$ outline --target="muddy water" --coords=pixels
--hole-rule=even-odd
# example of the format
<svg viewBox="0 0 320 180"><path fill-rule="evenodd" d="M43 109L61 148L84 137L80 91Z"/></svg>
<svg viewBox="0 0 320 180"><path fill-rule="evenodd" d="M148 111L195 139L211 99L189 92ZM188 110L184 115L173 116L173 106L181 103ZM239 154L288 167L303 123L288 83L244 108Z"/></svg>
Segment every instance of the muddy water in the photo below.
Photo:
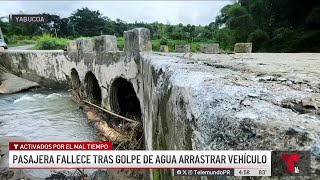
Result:
<svg viewBox="0 0 320 180"><path fill-rule="evenodd" d="M83 113L75 103L71 99L69 92L63 91L41 90L30 92L26 92L14 94L0 95L0 137L5 136L21 136L25 138L29 141L98 141L95 131L92 127L90 127ZM48 177L53 172L48 170L31 170L24 173L40 178Z"/></svg>

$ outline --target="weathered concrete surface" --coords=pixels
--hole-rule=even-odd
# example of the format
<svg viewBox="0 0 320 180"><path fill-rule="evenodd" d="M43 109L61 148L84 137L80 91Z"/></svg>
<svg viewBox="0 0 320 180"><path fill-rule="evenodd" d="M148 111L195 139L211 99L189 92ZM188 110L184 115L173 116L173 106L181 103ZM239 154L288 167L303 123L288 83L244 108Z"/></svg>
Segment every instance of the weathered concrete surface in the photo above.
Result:
<svg viewBox="0 0 320 180"><path fill-rule="evenodd" d="M178 57L184 54L175 54L159 53L159 55L152 54L144 55L143 60L147 65L144 69L149 66L148 79L149 89L145 89L145 93L148 94L149 103L146 110L146 125L151 124L153 128L146 132L149 138L152 133L153 149L187 149L220 150L243 150L247 149L258 150L312 150L312 172L319 176L320 163L316 160L319 156L320 143L319 139L320 131L320 123L319 112L314 107L305 111L299 111L295 105L286 107L287 102L293 102L311 98L320 99L318 92L319 84L310 88L315 91L305 90L298 90L279 81L261 81L261 75L256 68L252 67L252 71L246 71L246 65L239 67L238 62L256 64L255 61L269 63L269 68L274 71L281 71L286 69L272 69L278 66L271 63L281 59L278 63L284 63L283 68L294 68L289 61L285 61L285 59L294 61L293 54L286 58L287 54L272 54L269 59L268 54L258 54L254 61L255 55L250 56L242 55L233 56L225 55L209 55L197 54L188 59ZM299 73L303 76L312 72L308 78L310 82L319 82L317 66L320 62L320 54L305 54L296 56L296 64L304 64L311 69ZM283 76L290 75L291 71L284 71ZM268 65L262 65L266 70ZM220 64L229 64L225 66ZM305 62L310 59L309 63ZM299 69L304 67L296 67Z"/></svg>
<svg viewBox="0 0 320 180"><path fill-rule="evenodd" d="M152 47L150 34L150 30L145 28L136 28L134 29L129 31L125 31L124 34L125 43L124 46L124 51L132 52L133 51L137 52L144 51L152 51Z"/></svg>
<svg viewBox="0 0 320 180"><path fill-rule="evenodd" d="M219 44L201 44L200 47L200 52L202 53L209 54L213 54L220 53L219 46Z"/></svg>
<svg viewBox="0 0 320 180"><path fill-rule="evenodd" d="M236 54L231 54L227 55L223 54L213 54L215 55L207 54L193 53L190 59L195 60L200 64L222 69L230 69L236 71L242 72L244 77L248 73L255 73L254 81L265 82L265 85L282 84L291 87L292 89L307 92L320 93L320 72L318 68L320 65L320 54L316 53L266 53ZM181 57L185 54L179 53L170 53L170 56L176 56ZM249 86L252 84L246 84Z"/></svg>
<svg viewBox="0 0 320 180"><path fill-rule="evenodd" d="M67 51L71 52L72 51L77 51L77 42L75 41L69 41L67 45Z"/></svg>
<svg viewBox="0 0 320 180"><path fill-rule="evenodd" d="M237 53L251 53L252 51L252 43L236 43L234 47L234 52Z"/></svg>
<svg viewBox="0 0 320 180"><path fill-rule="evenodd" d="M39 84L25 79L19 77L9 73L0 73L0 94L4 94L11 93L19 92L23 90L25 90L39 86Z"/></svg>
<svg viewBox="0 0 320 180"><path fill-rule="evenodd" d="M104 36L99 36L94 38L95 43L94 41L95 46L94 47L94 51L105 53L112 51L117 51L117 40L115 36L107 35L102 35Z"/></svg>
<svg viewBox="0 0 320 180"><path fill-rule="evenodd" d="M2 47L0 47L0 54L3 54L5 51L6 50Z"/></svg>
<svg viewBox="0 0 320 180"><path fill-rule="evenodd" d="M175 52L182 53L190 52L190 48L191 50L190 45L175 45Z"/></svg>
<svg viewBox="0 0 320 180"><path fill-rule="evenodd" d="M44 86L55 88L64 88L68 87L68 79L70 75L69 71L64 71L62 70L69 67L64 63L68 61L63 51L36 51L30 50L28 51L6 51L8 52L0 57L1 61L0 64L7 69L14 73L14 74L26 79L36 82Z"/></svg>
<svg viewBox="0 0 320 180"><path fill-rule="evenodd" d="M169 48L168 45L161 45L159 51L162 52L169 52Z"/></svg>

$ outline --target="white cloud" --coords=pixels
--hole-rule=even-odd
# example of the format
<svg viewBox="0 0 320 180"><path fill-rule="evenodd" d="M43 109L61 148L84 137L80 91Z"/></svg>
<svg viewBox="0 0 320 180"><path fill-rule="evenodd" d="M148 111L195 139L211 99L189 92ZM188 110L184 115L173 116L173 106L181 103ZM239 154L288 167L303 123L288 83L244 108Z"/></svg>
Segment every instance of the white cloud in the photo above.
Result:
<svg viewBox="0 0 320 180"><path fill-rule="evenodd" d="M163 23L169 22L172 24L184 23L182 24L206 25L213 21L223 6L233 3L235 1L222 0L220 1L1 1L1 9L0 16L7 16L10 14L15 14L21 11L27 14L33 14L46 12L47 13L59 15L63 17L68 17L75 10L86 6L92 10L98 10L104 15L114 20L117 18L121 19L127 22L133 22L137 20L139 22L152 22L157 21Z"/></svg>

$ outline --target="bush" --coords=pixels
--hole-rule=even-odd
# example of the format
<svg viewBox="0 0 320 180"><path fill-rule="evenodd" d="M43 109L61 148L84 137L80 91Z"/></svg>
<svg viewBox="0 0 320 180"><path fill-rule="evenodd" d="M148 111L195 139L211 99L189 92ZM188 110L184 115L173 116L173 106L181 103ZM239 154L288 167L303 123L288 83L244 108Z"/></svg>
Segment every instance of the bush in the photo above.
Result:
<svg viewBox="0 0 320 180"><path fill-rule="evenodd" d="M264 31L260 29L258 29L249 34L248 41L248 42L252 42L253 46L252 49L253 47L253 52L259 51L263 46L269 39L269 38L268 34Z"/></svg>
<svg viewBox="0 0 320 180"><path fill-rule="evenodd" d="M4 41L7 43L9 43L8 37L5 35L4 36Z"/></svg>
<svg viewBox="0 0 320 180"><path fill-rule="evenodd" d="M266 45L267 50L271 52L283 52L281 53L295 52L297 51L297 47L296 47L299 40L299 38L296 38L301 36L300 33L297 32L286 28L277 28L273 33L273 38Z"/></svg>
<svg viewBox="0 0 320 180"><path fill-rule="evenodd" d="M217 31L215 35L215 39L218 41L219 45L219 47L223 49L224 50L228 51L232 51L234 48L235 40L234 31L226 28L222 28Z"/></svg>
<svg viewBox="0 0 320 180"><path fill-rule="evenodd" d="M23 40L19 41L19 44L36 44L37 41L33 40Z"/></svg>
<svg viewBox="0 0 320 180"><path fill-rule="evenodd" d="M320 31L311 31L307 32L303 32L301 36L300 35L298 42L297 40L297 45L294 47L296 48L295 51L298 52L315 52L320 53Z"/></svg>
<svg viewBox="0 0 320 180"><path fill-rule="evenodd" d="M45 50L54 50L61 49L65 48L69 40L64 38L57 38L53 37L49 34L45 34L42 36L37 40L36 49Z"/></svg>
<svg viewBox="0 0 320 180"><path fill-rule="evenodd" d="M152 42L152 50L155 51L159 51L160 49L161 40L158 39L150 41Z"/></svg>
<svg viewBox="0 0 320 180"><path fill-rule="evenodd" d="M22 41L26 40L30 40L30 37L21 35L14 35L6 37L8 38L8 42L11 44L23 44Z"/></svg>
<svg viewBox="0 0 320 180"><path fill-rule="evenodd" d="M168 45L168 40L165 38L161 38L160 43L160 45Z"/></svg>
<svg viewBox="0 0 320 180"><path fill-rule="evenodd" d="M120 51L122 51L124 48L124 38L122 37L118 37L117 40L117 46Z"/></svg>

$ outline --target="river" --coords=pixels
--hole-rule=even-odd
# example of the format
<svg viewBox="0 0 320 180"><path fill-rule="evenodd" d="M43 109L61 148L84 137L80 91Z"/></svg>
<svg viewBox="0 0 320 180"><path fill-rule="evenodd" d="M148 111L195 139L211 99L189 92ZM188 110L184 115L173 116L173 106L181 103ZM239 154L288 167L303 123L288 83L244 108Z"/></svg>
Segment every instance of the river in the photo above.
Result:
<svg viewBox="0 0 320 180"><path fill-rule="evenodd" d="M29 141L98 141L98 138L94 129L88 124L84 113L80 110L78 105L72 101L70 94L66 91L42 90L38 90L34 91L30 91L13 94L0 95L0 137L5 136L18 136L23 137ZM43 178L48 177L53 172L48 170L27 170L24 172L34 177Z"/></svg>

